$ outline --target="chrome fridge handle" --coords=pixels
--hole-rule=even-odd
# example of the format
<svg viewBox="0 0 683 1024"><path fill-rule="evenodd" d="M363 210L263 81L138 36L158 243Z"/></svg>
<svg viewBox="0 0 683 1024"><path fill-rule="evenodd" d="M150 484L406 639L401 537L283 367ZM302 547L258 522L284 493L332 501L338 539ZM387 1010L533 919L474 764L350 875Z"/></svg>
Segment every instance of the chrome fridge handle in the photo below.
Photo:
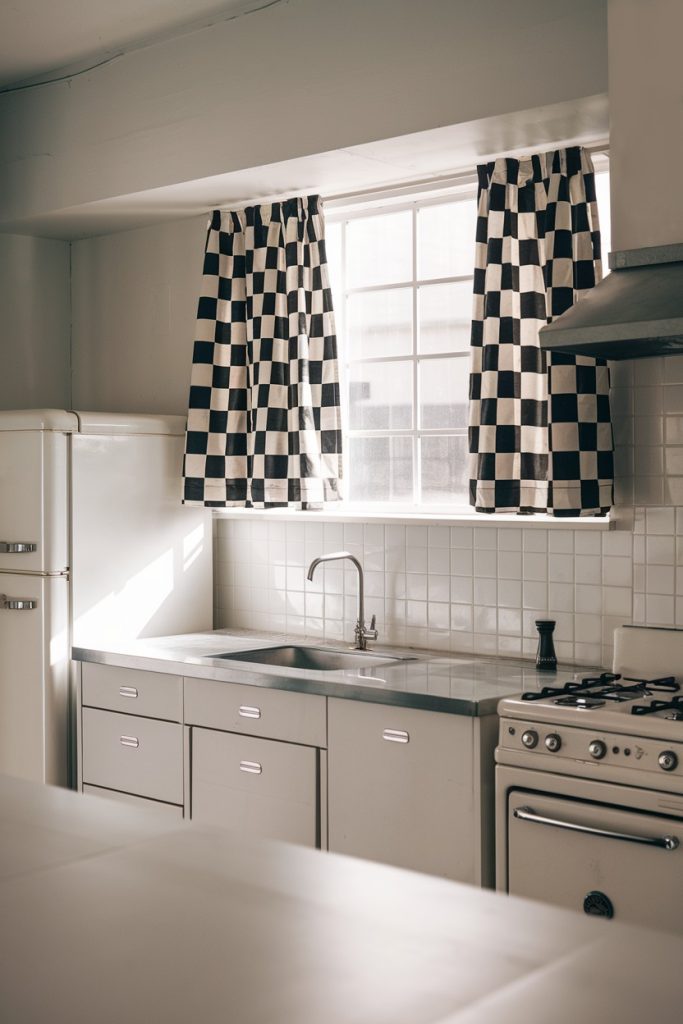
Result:
<svg viewBox="0 0 683 1024"><path fill-rule="evenodd" d="M564 821L538 815L529 807L514 808L513 815L516 819L596 836L658 847L670 851L679 847L679 841L677 837L669 835L658 837L645 837L627 833L622 833Z"/></svg>
<svg viewBox="0 0 683 1024"><path fill-rule="evenodd" d="M39 602L35 599L21 598L11 598L4 594L0 594L0 610L31 610L37 608Z"/></svg>
<svg viewBox="0 0 683 1024"><path fill-rule="evenodd" d="M16 542L0 541L0 553L11 553L15 554L36 552L38 544L29 542Z"/></svg>

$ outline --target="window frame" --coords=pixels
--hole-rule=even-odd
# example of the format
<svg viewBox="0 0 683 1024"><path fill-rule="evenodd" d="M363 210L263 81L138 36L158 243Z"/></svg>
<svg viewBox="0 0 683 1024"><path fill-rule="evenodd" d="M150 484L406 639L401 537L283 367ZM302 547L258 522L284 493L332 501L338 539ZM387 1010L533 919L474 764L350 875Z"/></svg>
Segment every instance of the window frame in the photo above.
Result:
<svg viewBox="0 0 683 1024"><path fill-rule="evenodd" d="M344 443L343 448L343 494L349 485L349 440L356 438L381 438L410 437L412 444L413 478L412 501L394 501L352 500L346 496L338 503L340 511L388 514L457 517L473 513L470 505L451 502L426 502L422 500L422 473L421 438L426 437L467 437L467 427L423 427L420 423L419 395L420 383L420 363L438 359L460 359L466 366L469 377L469 350L455 349L433 353L419 353L418 293L421 286L474 282L474 237L472 273L436 278L418 278L418 213L420 209L456 202L477 202L477 177L467 173L455 184L434 191L426 186L411 186L409 197L398 189L398 195L362 196L354 202L325 204L326 224L341 224L339 291L335 296L335 317L338 340L346 337L347 301L350 296L407 288L412 291L412 346L409 354L355 358L344 352L343 343L339 345L340 386ZM403 211L411 211L411 276L407 279L381 284L346 288L346 225L354 220ZM349 427L349 369L354 365L408 362L412 365L412 426L408 428L365 429ZM339 293L343 296L342 304L338 303Z"/></svg>

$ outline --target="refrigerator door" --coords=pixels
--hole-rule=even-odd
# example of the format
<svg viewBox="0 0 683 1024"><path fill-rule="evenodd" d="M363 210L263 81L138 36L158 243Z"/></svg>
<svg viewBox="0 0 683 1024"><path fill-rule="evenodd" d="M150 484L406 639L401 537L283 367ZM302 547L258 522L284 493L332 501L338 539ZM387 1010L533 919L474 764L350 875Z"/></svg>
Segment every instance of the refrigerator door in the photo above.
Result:
<svg viewBox="0 0 683 1024"><path fill-rule="evenodd" d="M0 413L0 570L20 573L37 572L57 573L66 571L69 563L68 548L68 460L69 430L77 428L77 418L72 414L58 411L39 410Z"/></svg>
<svg viewBox="0 0 683 1024"><path fill-rule="evenodd" d="M106 417L80 413L81 433L73 435L72 464L72 552L73 642L76 646L107 646L119 640L212 629L212 525L209 511L181 505L181 476L185 420L179 417Z"/></svg>
<svg viewBox="0 0 683 1024"><path fill-rule="evenodd" d="M66 577L47 577L2 573L0 577L0 723L0 772L36 781L60 785L67 784L68 684L70 648L68 622L68 581Z"/></svg>

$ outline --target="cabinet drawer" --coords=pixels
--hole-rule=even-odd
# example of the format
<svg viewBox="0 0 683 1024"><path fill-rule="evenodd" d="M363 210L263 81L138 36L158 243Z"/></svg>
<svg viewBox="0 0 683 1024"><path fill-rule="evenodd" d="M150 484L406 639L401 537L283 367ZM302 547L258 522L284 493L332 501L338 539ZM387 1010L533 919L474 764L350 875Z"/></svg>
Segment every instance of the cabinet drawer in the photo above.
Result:
<svg viewBox="0 0 683 1024"><path fill-rule="evenodd" d="M233 683L199 679L185 679L185 723L312 746L326 747L326 698L321 696Z"/></svg>
<svg viewBox="0 0 683 1024"><path fill-rule="evenodd" d="M252 836L280 839L313 847L319 845L318 808L318 754L316 749L275 741L192 728L192 820L231 828Z"/></svg>
<svg viewBox="0 0 683 1024"><path fill-rule="evenodd" d="M122 668L94 663L82 663L82 703L87 706L106 709L119 712L180 722L182 718L182 676Z"/></svg>
<svg viewBox="0 0 683 1024"><path fill-rule="evenodd" d="M117 802L136 806L148 813L156 814L170 819L183 820L183 810L182 806L156 801L126 793L101 788L96 786L83 785L83 794L97 796Z"/></svg>
<svg viewBox="0 0 683 1024"><path fill-rule="evenodd" d="M183 804L183 734L181 725L106 711L83 708L83 782L175 804Z"/></svg>

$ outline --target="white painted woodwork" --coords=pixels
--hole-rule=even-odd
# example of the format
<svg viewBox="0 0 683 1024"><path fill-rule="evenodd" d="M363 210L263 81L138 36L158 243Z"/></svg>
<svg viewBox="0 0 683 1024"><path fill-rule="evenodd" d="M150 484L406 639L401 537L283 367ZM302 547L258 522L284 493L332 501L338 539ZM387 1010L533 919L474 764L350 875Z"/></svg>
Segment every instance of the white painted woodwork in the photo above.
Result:
<svg viewBox="0 0 683 1024"><path fill-rule="evenodd" d="M82 704L87 706L147 717L180 722L182 718L182 676L136 669L126 669L93 663L82 663Z"/></svg>
<svg viewBox="0 0 683 1024"><path fill-rule="evenodd" d="M318 695L196 678L185 678L185 722L189 724L323 748L327 746L326 715L326 698Z"/></svg>
<svg viewBox="0 0 683 1024"><path fill-rule="evenodd" d="M183 804L183 738L182 725L85 707L82 712L83 720L83 782L171 803Z"/></svg>
<svg viewBox="0 0 683 1024"><path fill-rule="evenodd" d="M473 883L481 882L480 852L477 836L480 825L478 809L480 786L474 770L475 718L329 698L328 703L328 821L330 850Z"/></svg>
<svg viewBox="0 0 683 1024"><path fill-rule="evenodd" d="M137 796L131 794L89 785L83 785L83 793L87 795L96 796L116 802L138 807L147 814L158 815L167 819L183 820L183 807Z"/></svg>
<svg viewBox="0 0 683 1024"><path fill-rule="evenodd" d="M0 112L0 224L43 231L68 228L75 208L118 198L119 223L136 200L135 194L332 151L341 163L348 148L448 126L471 123L515 112L514 124L498 123L485 139L486 153L509 151L511 146L542 145L553 137L538 129L539 102L546 106L590 99L607 91L605 6L592 0L519 0L514 4L465 4L444 0L347 0L343 3L296 0L127 54L101 68L59 84L6 94ZM231 197L219 181L204 209ZM404 179L415 173L409 152L400 166ZM189 204L177 201L165 209L182 217ZM298 178L299 189L317 187L318 177ZM288 111L303 112L292 131L292 119L282 114L283 103ZM370 147L364 162L384 162ZM284 61L284 55L305 54L305 58ZM260 177L267 187L267 169Z"/></svg>
<svg viewBox="0 0 683 1024"><path fill-rule="evenodd" d="M248 836L278 839L313 847L319 846L318 772L317 751L310 747L193 727L191 740L192 756L191 816L193 821L228 827Z"/></svg>
<svg viewBox="0 0 683 1024"><path fill-rule="evenodd" d="M0 542L26 542L36 544L36 551L25 553L0 553L0 570L19 573L30 572L65 572L69 564L68 470L68 435L60 430L30 429L31 420L27 418L25 426L14 429L14 421L0 418L11 429L0 429ZM73 421L74 428L78 422L74 416L64 414L65 422Z"/></svg>
<svg viewBox="0 0 683 1024"><path fill-rule="evenodd" d="M0 608L0 772L55 785L65 785L67 781L67 726L69 643L68 628L68 583L64 577L47 578L36 575L20 575L4 572L0 574L0 592L10 598L28 599L38 603L34 609L16 610Z"/></svg>

